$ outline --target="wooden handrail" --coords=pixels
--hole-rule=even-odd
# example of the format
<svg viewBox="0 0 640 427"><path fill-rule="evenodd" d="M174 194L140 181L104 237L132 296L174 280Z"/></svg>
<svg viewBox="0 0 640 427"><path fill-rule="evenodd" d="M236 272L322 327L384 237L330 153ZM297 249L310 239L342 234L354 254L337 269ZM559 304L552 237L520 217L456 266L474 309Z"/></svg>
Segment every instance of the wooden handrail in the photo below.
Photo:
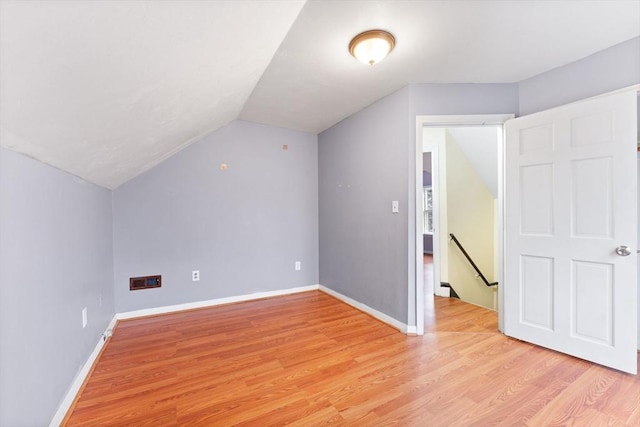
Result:
<svg viewBox="0 0 640 427"><path fill-rule="evenodd" d="M485 285L489 287L498 285L498 282L492 282L490 283L482 273L478 267L467 252L462 245L458 240L453 233L450 233L449 236L459 248L472 266L480 278L481 278Z"/></svg>

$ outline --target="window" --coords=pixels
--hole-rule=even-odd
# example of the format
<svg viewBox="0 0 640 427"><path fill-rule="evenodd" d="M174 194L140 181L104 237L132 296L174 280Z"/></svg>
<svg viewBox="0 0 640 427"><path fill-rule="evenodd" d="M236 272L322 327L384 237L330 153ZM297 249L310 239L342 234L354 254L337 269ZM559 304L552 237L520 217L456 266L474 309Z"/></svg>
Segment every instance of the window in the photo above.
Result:
<svg viewBox="0 0 640 427"><path fill-rule="evenodd" d="M423 187L423 234L433 234L433 195L432 186Z"/></svg>

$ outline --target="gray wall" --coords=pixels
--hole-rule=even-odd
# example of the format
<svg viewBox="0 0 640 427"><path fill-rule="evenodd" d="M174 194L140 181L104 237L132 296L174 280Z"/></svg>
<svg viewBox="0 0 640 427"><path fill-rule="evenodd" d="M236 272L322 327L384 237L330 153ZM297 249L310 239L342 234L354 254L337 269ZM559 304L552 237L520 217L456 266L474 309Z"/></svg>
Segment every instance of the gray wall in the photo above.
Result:
<svg viewBox="0 0 640 427"><path fill-rule="evenodd" d="M320 283L410 325L415 325L415 312L407 310L415 294L415 248L414 199L416 156L415 115L518 113L518 84L419 84L406 87L346 119L319 135L320 263ZM400 200L400 214L391 214L391 200Z"/></svg>
<svg viewBox="0 0 640 427"><path fill-rule="evenodd" d="M640 83L640 36L609 48L577 61L541 74L520 82L520 114L524 115L583 99Z"/></svg>
<svg viewBox="0 0 640 427"><path fill-rule="evenodd" d="M415 115L453 115L518 113L518 84L514 83L505 84L416 84L410 85L411 99L412 130L415 135Z"/></svg>
<svg viewBox="0 0 640 427"><path fill-rule="evenodd" d="M114 314L112 262L111 192L19 154L0 148L0 426L47 426L76 375L88 358ZM88 326L82 329L81 309L88 307Z"/></svg>
<svg viewBox="0 0 640 427"><path fill-rule="evenodd" d="M318 284L318 226L317 137L311 134L241 121L235 121L175 155L163 163L114 190L114 236L115 256L114 265L116 310L120 312ZM162 288L129 291L129 277L161 273L163 280ZM191 282L191 270L200 270L200 282ZM302 271L294 271L294 261L302 261ZM228 165L227 171L219 169L222 162ZM284 144L288 145L288 150L281 149Z"/></svg>
<svg viewBox="0 0 640 427"><path fill-rule="evenodd" d="M319 163L320 243L320 283L405 323L407 318L407 204L408 192L407 167L409 160L407 147L410 133L409 90L404 88L364 109L320 134L318 141ZM391 214L392 200L398 200L400 213Z"/></svg>

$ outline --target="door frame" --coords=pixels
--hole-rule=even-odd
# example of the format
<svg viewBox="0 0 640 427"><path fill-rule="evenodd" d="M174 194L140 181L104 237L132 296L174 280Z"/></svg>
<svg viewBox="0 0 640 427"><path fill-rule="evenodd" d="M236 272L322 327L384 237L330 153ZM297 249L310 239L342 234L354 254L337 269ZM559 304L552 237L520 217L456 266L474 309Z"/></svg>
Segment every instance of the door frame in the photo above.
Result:
<svg viewBox="0 0 640 427"><path fill-rule="evenodd" d="M413 237L415 244L415 257L413 265L415 276L415 295L409 295L409 301L415 301L414 307L409 307L409 312L415 309L416 331L417 335L424 335L424 297L423 264L423 215L422 211L423 203L422 173L423 139L423 129L427 126L439 127L456 126L499 126L503 129L501 142L498 148L498 235L498 265L497 278L499 283L503 283L503 250L504 226L503 215L504 145L504 123L508 120L514 118L516 114L491 114L487 115L416 115L415 169L414 186L415 208L414 217L415 233ZM448 296L448 289L440 288L440 267L441 257L446 258L447 254L442 254L439 249L441 232L440 227L440 193L439 186L441 174L447 171L440 168L440 158L443 154L443 149L435 144L432 148L432 174L434 229L433 243L434 249L434 289L438 295ZM498 286L498 309L499 327L502 331L502 316L503 298L502 285Z"/></svg>

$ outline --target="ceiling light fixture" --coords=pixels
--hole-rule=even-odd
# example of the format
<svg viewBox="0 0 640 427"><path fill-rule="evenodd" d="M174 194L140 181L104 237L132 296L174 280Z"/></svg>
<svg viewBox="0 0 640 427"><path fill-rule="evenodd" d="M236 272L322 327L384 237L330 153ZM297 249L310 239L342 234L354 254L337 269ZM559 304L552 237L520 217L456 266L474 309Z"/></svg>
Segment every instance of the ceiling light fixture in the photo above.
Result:
<svg viewBox="0 0 640 427"><path fill-rule="evenodd" d="M349 45L349 52L357 59L366 64L373 65L384 59L393 49L395 45L395 37L390 33L383 30L376 29L363 32L355 36L351 41Z"/></svg>

